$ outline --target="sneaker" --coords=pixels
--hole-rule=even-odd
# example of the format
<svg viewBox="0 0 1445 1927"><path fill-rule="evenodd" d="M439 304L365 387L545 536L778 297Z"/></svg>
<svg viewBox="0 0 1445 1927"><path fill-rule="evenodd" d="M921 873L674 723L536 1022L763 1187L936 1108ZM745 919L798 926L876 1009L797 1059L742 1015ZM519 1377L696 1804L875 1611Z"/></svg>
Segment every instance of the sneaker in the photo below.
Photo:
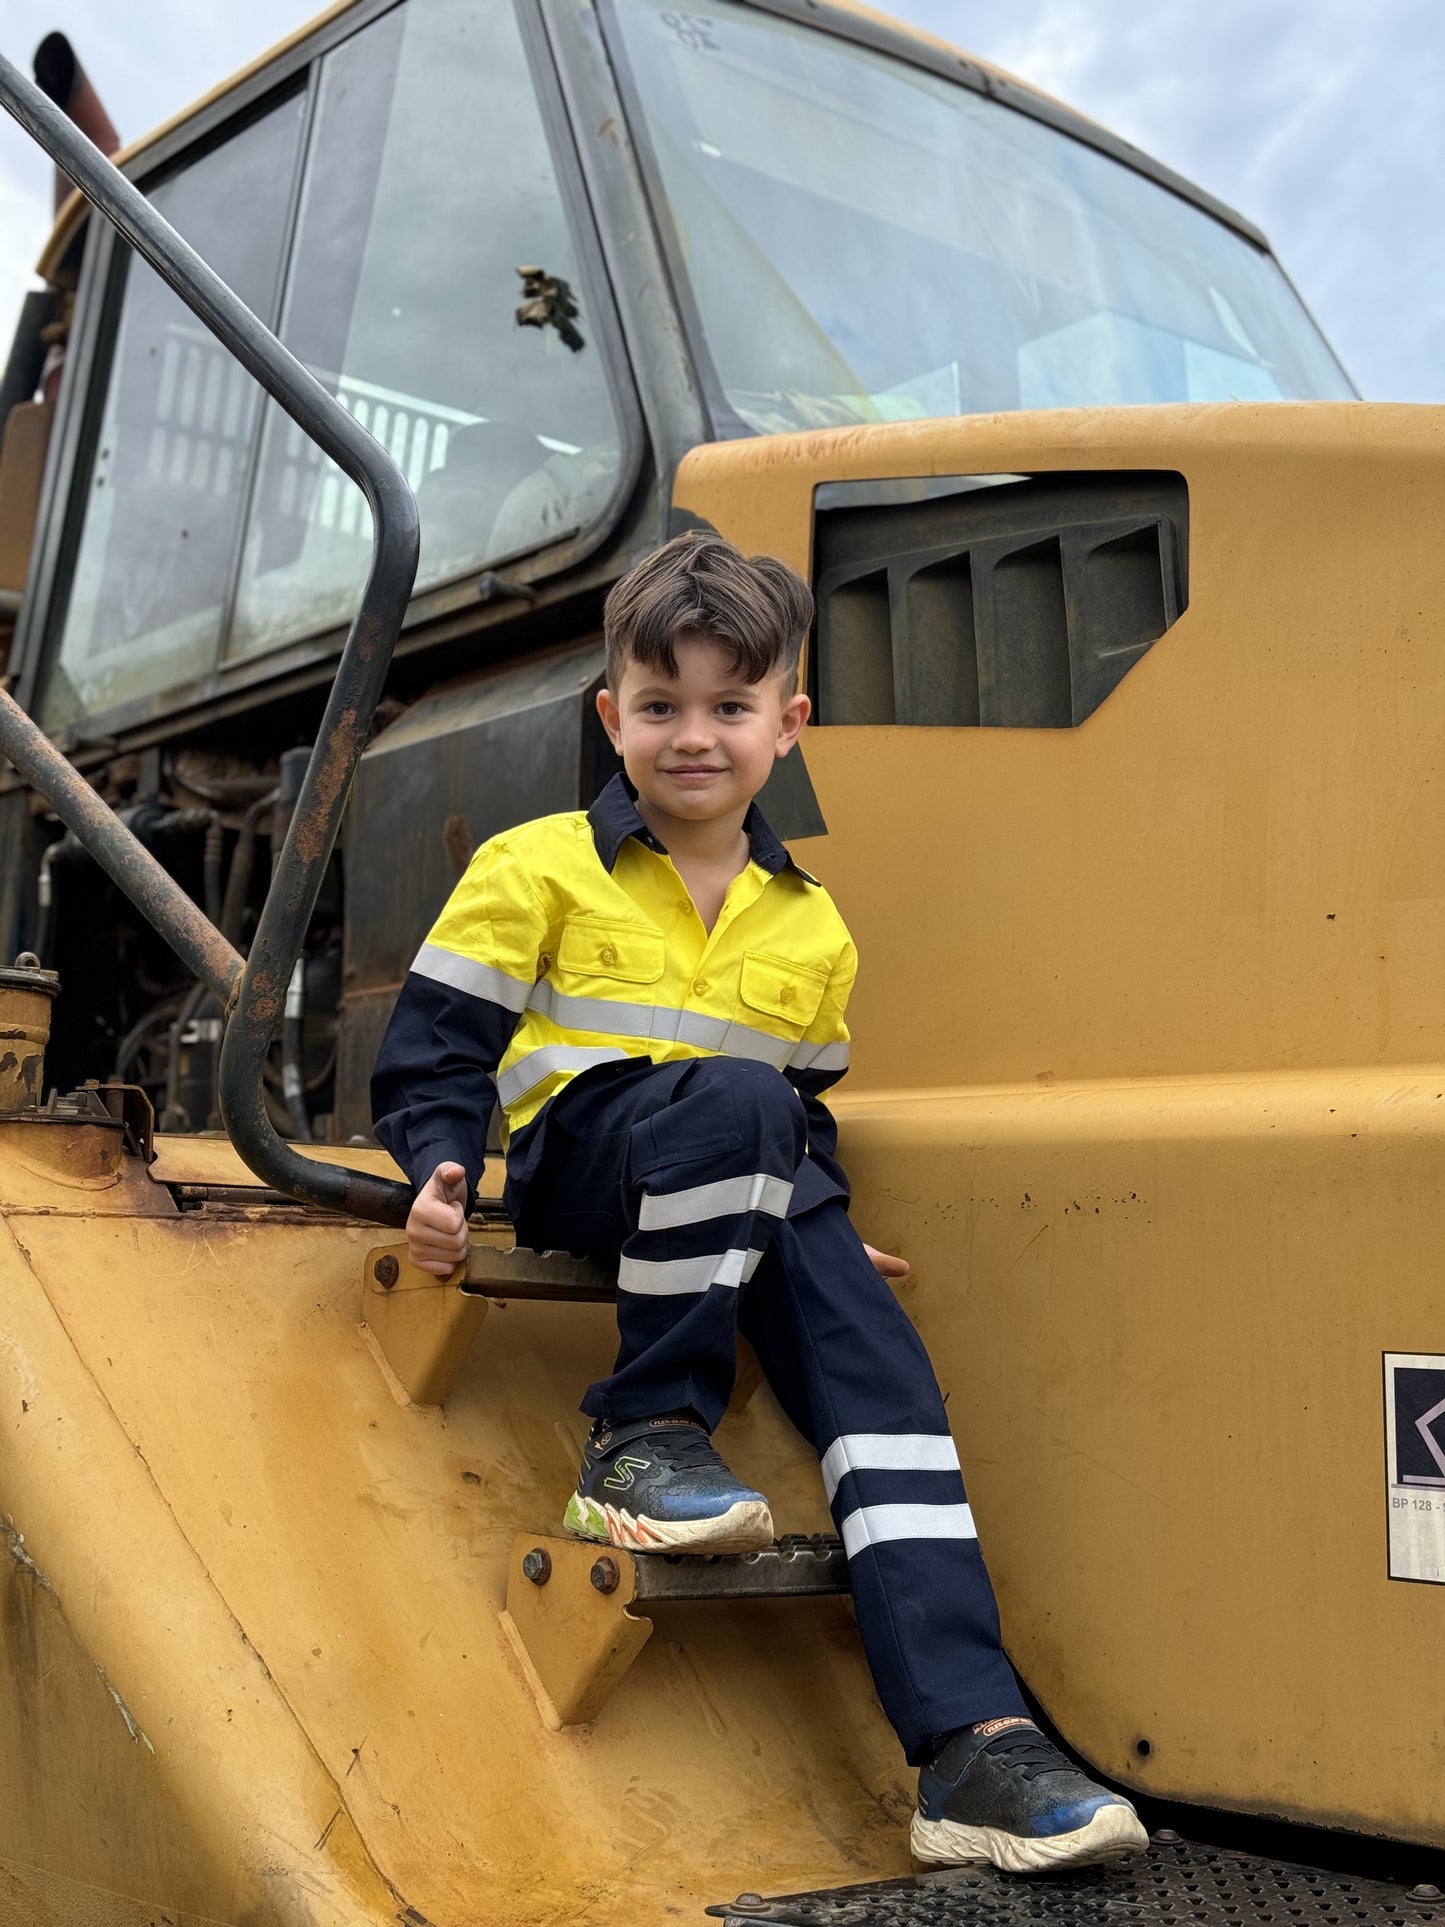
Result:
<svg viewBox="0 0 1445 1927"><path fill-rule="evenodd" d="M773 1543L773 1526L767 1499L738 1480L714 1449L707 1432L698 1422L670 1417L626 1422L617 1426L595 1423L584 1451L578 1486L565 1511L564 1528L583 1538L634 1550L663 1552L736 1553L756 1551Z"/></svg>
<svg viewBox="0 0 1445 1927"><path fill-rule="evenodd" d="M953 1865L988 1862L1007 1872L1058 1872L1141 1851L1148 1846L1148 1835L1130 1803L1088 1779L1029 1720L1010 1716L954 1733L920 1773L918 1808L912 1820L910 1842L915 1859L929 1865Z"/></svg>

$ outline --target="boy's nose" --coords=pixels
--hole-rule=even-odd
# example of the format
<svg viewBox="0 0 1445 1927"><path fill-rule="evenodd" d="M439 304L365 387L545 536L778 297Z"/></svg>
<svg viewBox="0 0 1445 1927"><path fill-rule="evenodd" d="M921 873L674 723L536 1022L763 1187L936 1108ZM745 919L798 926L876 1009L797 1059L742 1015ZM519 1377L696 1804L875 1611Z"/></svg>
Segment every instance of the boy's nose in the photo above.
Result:
<svg viewBox="0 0 1445 1927"><path fill-rule="evenodd" d="M711 749L716 739L716 733L710 716L706 713L683 712L679 717L673 740L673 746L676 751L699 752Z"/></svg>

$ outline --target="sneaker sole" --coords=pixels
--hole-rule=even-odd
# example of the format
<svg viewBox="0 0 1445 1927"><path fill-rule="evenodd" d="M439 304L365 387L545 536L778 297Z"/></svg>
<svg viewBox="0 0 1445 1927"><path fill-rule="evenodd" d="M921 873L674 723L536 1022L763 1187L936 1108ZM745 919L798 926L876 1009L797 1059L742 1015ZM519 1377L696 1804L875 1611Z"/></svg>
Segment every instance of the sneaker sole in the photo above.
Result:
<svg viewBox="0 0 1445 1927"><path fill-rule="evenodd" d="M1118 1801L1098 1810L1084 1827L1060 1835L1041 1837L1019 1836L998 1828L970 1826L946 1819L930 1820L915 1812L910 1829L910 1846L915 1860L928 1865L990 1864L1009 1873L1056 1873L1144 1851L1149 1845L1148 1833L1132 1809Z"/></svg>
<svg viewBox="0 0 1445 1927"><path fill-rule="evenodd" d="M564 1528L580 1538L640 1552L743 1553L758 1551L773 1544L774 1532L769 1505L763 1500L740 1501L715 1518L682 1522L661 1520L572 1494L564 1516Z"/></svg>

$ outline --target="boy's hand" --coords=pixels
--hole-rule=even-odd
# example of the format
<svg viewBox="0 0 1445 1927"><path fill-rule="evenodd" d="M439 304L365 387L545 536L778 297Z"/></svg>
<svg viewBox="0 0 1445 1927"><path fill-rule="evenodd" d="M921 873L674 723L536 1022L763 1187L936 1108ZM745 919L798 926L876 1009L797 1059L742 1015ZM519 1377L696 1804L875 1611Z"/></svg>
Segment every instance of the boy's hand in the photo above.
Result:
<svg viewBox="0 0 1445 1927"><path fill-rule="evenodd" d="M864 1242L864 1250L876 1270L883 1278L901 1278L909 1275L910 1269L909 1263L901 1257L882 1252Z"/></svg>
<svg viewBox="0 0 1445 1927"><path fill-rule="evenodd" d="M437 1166L430 1179L417 1193L406 1222L409 1260L418 1268L440 1278L445 1278L466 1258L468 1243L465 1217L466 1175L462 1165L447 1161Z"/></svg>

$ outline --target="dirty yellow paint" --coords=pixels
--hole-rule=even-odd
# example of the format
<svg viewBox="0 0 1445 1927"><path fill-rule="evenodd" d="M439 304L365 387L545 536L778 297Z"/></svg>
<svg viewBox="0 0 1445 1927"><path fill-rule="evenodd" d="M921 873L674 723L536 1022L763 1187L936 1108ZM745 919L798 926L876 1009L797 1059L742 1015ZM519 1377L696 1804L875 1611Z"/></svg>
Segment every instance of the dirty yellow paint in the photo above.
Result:
<svg viewBox="0 0 1445 1927"><path fill-rule="evenodd" d="M510 1548L519 1534L557 1533L584 1425L576 1400L616 1347L610 1306L495 1304L443 1410L397 1402L360 1330L364 1260L377 1231L281 1209L249 1216L85 1216L11 1209L0 1250L0 1490L85 1655L113 1684L156 1752L137 1746L103 1690L41 1727L55 1804L72 1815L60 1847L39 1846L24 1808L0 1812L0 1860L45 1852L59 1872L222 1921L389 1921L406 1905L440 1927L519 1921L667 1922L759 1882L780 1890L905 1872L910 1779L870 1691L847 1601L836 1599L655 1608L655 1634L592 1725L550 1732L502 1619ZM818 1474L764 1392L726 1423L725 1448L743 1475L765 1481L783 1530L828 1529ZM120 1751L102 1826L79 1764L100 1748ZM0 1774L26 1771L13 1723L0 1722ZM245 1182L238 1161L226 1172L204 1146L213 1182ZM164 1144L158 1169L189 1162L190 1146ZM25 1653L7 1636L6 1666L24 1674Z"/></svg>
<svg viewBox="0 0 1445 1927"><path fill-rule="evenodd" d="M1445 1140L1445 409L1295 405L1090 411L925 423L698 448L681 464L675 500L740 544L810 566L813 490L823 482L871 477L1134 469L1182 472L1190 502L1189 609L1079 730L809 728L802 744L830 835L796 847L835 895L860 945L853 1068L837 1102L861 1230L914 1260L904 1298L937 1358L1013 1655L1065 1733L1088 1758L1123 1782L1198 1802L1445 1844L1433 1661L1445 1628L1445 1589L1387 1580L1381 1352L1445 1349L1439 1316Z"/></svg>

